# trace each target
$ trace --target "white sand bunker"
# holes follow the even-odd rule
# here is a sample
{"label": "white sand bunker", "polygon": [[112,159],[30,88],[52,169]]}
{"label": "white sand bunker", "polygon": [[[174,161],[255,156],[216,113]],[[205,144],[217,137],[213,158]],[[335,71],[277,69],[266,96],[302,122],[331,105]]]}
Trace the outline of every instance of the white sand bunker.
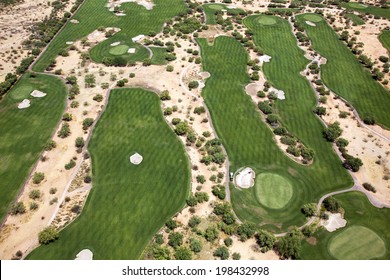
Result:
{"label": "white sand bunker", "polygon": [[279,100],[285,100],[285,95],[284,91],[280,90],[278,90],[276,91],[277,97]]}
{"label": "white sand bunker", "polygon": [[259,57],[260,63],[261,64],[263,64],[264,62],[268,62],[266,63],[270,62],[270,61],[272,57],[267,55],[263,55]]}
{"label": "white sand bunker", "polygon": [[126,16],[126,14],[122,13],[115,13],[115,15],[120,16]]}
{"label": "white sand bunker", "polygon": [[134,54],[136,51],[136,49],[134,48],[129,48],[128,51],[129,54]]}
{"label": "white sand bunker", "polygon": [[226,7],[229,9],[236,9],[237,7],[233,5],[230,5]]}
{"label": "white sand bunker", "polygon": [[143,158],[140,154],[137,153],[133,154],[130,158],[130,162],[135,165],[139,165],[143,160]]}
{"label": "white sand bunker", "polygon": [[134,42],[137,42],[145,38],[145,35],[142,34],[137,36],[132,38],[133,43]]}
{"label": "white sand bunker", "polygon": [[204,79],[206,79],[210,77],[212,75],[210,73],[206,71],[204,71],[196,73]]}
{"label": "white sand bunker", "polygon": [[329,215],[329,219],[327,220],[321,220],[321,225],[325,227],[329,232],[332,232],[340,228],[342,228],[346,226],[347,222],[342,216],[340,213],[335,213],[325,212]]}
{"label": "white sand bunker", "polygon": [[236,176],[235,181],[238,186],[242,188],[249,188],[254,186],[255,173],[251,168],[247,167],[240,171]]}
{"label": "white sand bunker", "polygon": [[199,89],[203,89],[205,87],[205,83],[203,81],[199,80],[198,82],[199,86]]}
{"label": "white sand bunker", "polygon": [[316,26],[316,24],[310,21],[306,21],[304,22],[310,26]]}
{"label": "white sand bunker", "polygon": [[85,250],[80,251],[76,256],[75,260],[93,260],[93,255],[92,251],[91,251],[88,249],[83,249]]}
{"label": "white sand bunker", "polygon": [[135,2],[135,3],[144,7],[148,10],[152,10],[154,5],[153,1],[151,0],[118,0],[120,1],[114,0],[110,0],[107,6],[109,9],[109,11],[114,11],[114,8],[121,5],[123,3],[130,3]]}
{"label": "white sand bunker", "polygon": [[30,105],[31,105],[29,100],[28,99],[24,99],[18,106],[19,109],[24,109],[30,107]]}
{"label": "white sand bunker", "polygon": [[41,98],[46,96],[47,94],[43,92],[36,90],[34,90],[30,95],[37,98]]}
{"label": "white sand bunker", "polygon": [[67,41],[66,43],[67,45],[71,45],[75,42],[71,41]]}
{"label": "white sand bunker", "polygon": [[109,45],[111,46],[117,46],[121,43],[119,42],[115,42],[111,44]]}
{"label": "white sand bunker", "polygon": [[76,24],[80,23],[79,22],[79,21],[75,19],[71,19],[70,22]]}

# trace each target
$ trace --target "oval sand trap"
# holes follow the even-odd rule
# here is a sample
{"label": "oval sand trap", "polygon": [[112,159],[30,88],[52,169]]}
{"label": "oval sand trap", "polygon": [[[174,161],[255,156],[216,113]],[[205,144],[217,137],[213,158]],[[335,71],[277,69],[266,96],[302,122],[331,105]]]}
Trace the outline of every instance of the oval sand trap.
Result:
{"label": "oval sand trap", "polygon": [[368,228],[361,226],[351,226],[340,233],[330,240],[328,247],[330,254],[337,259],[342,260],[363,260],[372,259],[384,255],[386,251],[386,247],[384,242],[375,232]]}
{"label": "oval sand trap", "polygon": [[213,10],[221,10],[225,8],[223,5],[213,4],[207,6],[209,7],[209,8]]}
{"label": "oval sand trap", "polygon": [[305,16],[304,14],[304,19],[310,22],[317,23],[322,21],[323,20],[321,16],[313,14],[306,14]]}
{"label": "oval sand trap", "polygon": [[271,173],[263,173],[257,176],[255,186],[255,193],[256,197],[261,204],[269,208],[276,209],[280,209],[286,206],[291,199],[293,194],[293,190],[292,186],[288,180],[281,176],[277,174]]}
{"label": "oval sand trap", "polygon": [[109,53],[113,55],[122,55],[127,53],[129,49],[129,46],[125,45],[117,45],[119,46],[115,46],[111,48],[110,47]]}
{"label": "oval sand trap", "polygon": [[260,16],[258,20],[259,23],[263,25],[273,25],[277,23],[276,19],[272,16],[267,16],[263,15],[265,16]]}

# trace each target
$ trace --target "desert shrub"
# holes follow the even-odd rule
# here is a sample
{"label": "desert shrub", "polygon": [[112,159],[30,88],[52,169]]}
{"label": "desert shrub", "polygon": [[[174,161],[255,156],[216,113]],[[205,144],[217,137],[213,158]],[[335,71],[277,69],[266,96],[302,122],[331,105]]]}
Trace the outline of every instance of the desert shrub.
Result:
{"label": "desert shrub", "polygon": [[188,224],[189,227],[193,228],[200,224],[201,220],[201,218],[197,216],[192,216],[189,221]]}
{"label": "desert shrub", "polygon": [[235,260],[240,260],[241,258],[241,257],[240,253],[238,253],[236,252],[232,254],[232,259]]}
{"label": "desert shrub", "polygon": [[177,261],[178,260],[190,260],[192,259],[192,255],[191,250],[186,247],[180,247],[176,249],[174,255]]}
{"label": "desert shrub", "polygon": [[229,252],[228,248],[224,246],[221,246],[219,247],[214,251],[213,256],[219,257],[221,260],[225,260],[229,258]]}
{"label": "desert shrub", "polygon": [[244,222],[237,227],[237,231],[236,232],[238,236],[239,236],[241,241],[244,241],[250,238],[255,234],[256,230],[256,226],[253,224],[248,222]]}
{"label": "desert shrub", "polygon": [[178,225],[176,221],[172,219],[171,219],[165,223],[166,227],[171,230],[173,230],[178,227]]}
{"label": "desert shrub", "polygon": [[58,239],[59,235],[57,231],[54,227],[46,227],[45,229],[41,231],[38,235],[38,239],[40,244],[48,244]]}
{"label": "desert shrub", "polygon": [[195,238],[192,238],[188,241],[190,241],[190,249],[195,253],[197,253],[201,251],[202,249],[202,245],[200,241],[201,240],[199,240]]}
{"label": "desert shrub", "polygon": [[73,116],[69,113],[65,113],[62,118],[63,121],[67,121],[68,122],[72,120]]}
{"label": "desert shrub", "polygon": [[299,230],[293,230],[278,240],[275,247],[281,257],[285,259],[295,259],[299,257],[303,235]]}
{"label": "desert shrub", "polygon": [[201,107],[195,107],[194,109],[194,113],[199,115],[206,112],[205,107],[203,106],[199,106]]}
{"label": "desert shrub", "polygon": [[53,195],[54,194],[57,192],[57,188],[50,188],[49,193]]}
{"label": "desert shrub", "polygon": [[26,208],[23,202],[17,202],[13,204],[10,209],[9,214],[12,215],[24,214],[26,212]]}
{"label": "desert shrub", "polygon": [[78,148],[83,148],[85,144],[85,142],[83,138],[81,137],[77,137],[75,140],[75,146]]}
{"label": "desert shrub", "polygon": [[224,241],[225,246],[229,247],[233,244],[233,240],[229,237],[227,238],[225,238]]}
{"label": "desert shrub", "polygon": [[45,144],[44,149],[47,151],[49,151],[53,149],[57,146],[56,142],[54,140],[50,140]]}
{"label": "desert shrub", "polygon": [[219,199],[224,200],[226,196],[226,191],[224,186],[220,185],[216,185],[212,187],[212,191],[213,195],[214,195],[219,198]]}
{"label": "desert shrub", "polygon": [[193,89],[200,87],[199,86],[199,82],[197,81],[190,81],[188,85],[188,86],[190,90]]}
{"label": "desert shrub", "polygon": [[93,100],[97,102],[101,102],[103,100],[103,96],[100,94],[96,94],[93,98]]}
{"label": "desert shrub", "polygon": [[86,130],[91,126],[92,126],[92,125],[94,121],[92,118],[87,118],[83,120],[83,129]]}
{"label": "desert shrub", "polygon": [[69,124],[65,122],[65,123],[62,124],[61,128],[58,132],[57,134],[59,136],[57,137],[64,138],[68,137],[71,133]]}
{"label": "desert shrub", "polygon": [[81,207],[80,205],[76,204],[72,206],[71,211],[72,212],[76,214],[79,214],[80,213],[82,208]]}
{"label": "desert shrub", "polygon": [[171,98],[170,94],[168,90],[163,90],[165,91],[161,92],[160,96],[160,100],[164,100],[163,101],[167,100],[171,100]]}
{"label": "desert shrub", "polygon": [[369,183],[365,182],[367,183],[363,183],[363,186],[365,189],[374,193],[376,193],[376,191],[375,187],[374,187]]}
{"label": "desert shrub", "polygon": [[338,122],[334,122],[336,123],[331,124],[325,129],[323,133],[324,133],[324,137],[325,137],[327,141],[332,142],[333,142],[341,135],[342,131],[342,130],[340,127]]}
{"label": "desert shrub", "polygon": [[262,252],[264,253],[272,249],[276,241],[276,237],[271,233],[267,231],[263,230],[259,230],[256,236],[256,239],[257,243],[260,247]]}
{"label": "desert shrub", "polygon": [[40,172],[35,172],[33,176],[32,180],[34,184],[37,184],[41,183],[44,179],[45,178],[44,173]]}
{"label": "desert shrub", "polygon": [[207,202],[209,199],[209,195],[205,192],[196,192],[195,195],[195,197],[198,203],[200,203]]}
{"label": "desert shrub", "polygon": [[366,116],[363,120],[364,123],[368,125],[374,125],[376,122],[373,116]]}
{"label": "desert shrub", "polygon": [[355,172],[359,171],[360,167],[364,164],[363,163],[360,158],[354,157],[348,154],[343,164],[345,168],[349,169],[354,172]]}
{"label": "desert shrub", "polygon": [[214,226],[210,226],[205,230],[204,235],[205,238],[208,242],[212,242],[217,239],[219,234],[218,229]]}
{"label": "desert shrub", "polygon": [[169,234],[168,239],[168,244],[174,248],[176,249],[177,248],[182,245],[183,241],[183,235],[181,233],[175,232],[173,232]]}
{"label": "desert shrub", "polygon": [[326,113],[326,108],[321,106],[317,106],[313,111],[314,113],[320,116],[325,115]]}
{"label": "desert shrub", "polygon": [[271,114],[273,111],[271,106],[270,105],[269,101],[261,101],[263,102],[258,102],[258,108],[265,114]]}
{"label": "desert shrub", "polygon": [[286,128],[282,127],[277,127],[279,128],[275,128],[273,132],[274,132],[275,135],[286,135],[287,133],[287,132]]}
{"label": "desert shrub", "polygon": [[93,178],[89,175],[86,175],[84,178],[84,183],[91,183],[92,179]]}
{"label": "desert shrub", "polygon": [[76,162],[72,159],[66,164],[65,165],[65,169],[68,170],[69,170],[76,166]]}
{"label": "desert shrub", "polygon": [[40,198],[41,196],[41,192],[39,190],[33,189],[35,190],[31,190],[29,194],[29,198],[35,200]]}
{"label": "desert shrub", "polygon": [[349,141],[343,138],[338,138],[336,141],[336,143],[337,147],[341,148],[345,148],[347,145],[348,147]]}
{"label": "desert shrub", "polygon": [[38,209],[39,207],[37,203],[35,202],[31,202],[30,205],[30,210],[33,210],[31,211]]}
{"label": "desert shrub", "polygon": [[295,146],[297,142],[297,141],[294,137],[287,135],[280,137],[281,144],[282,143],[286,145],[291,145]]}

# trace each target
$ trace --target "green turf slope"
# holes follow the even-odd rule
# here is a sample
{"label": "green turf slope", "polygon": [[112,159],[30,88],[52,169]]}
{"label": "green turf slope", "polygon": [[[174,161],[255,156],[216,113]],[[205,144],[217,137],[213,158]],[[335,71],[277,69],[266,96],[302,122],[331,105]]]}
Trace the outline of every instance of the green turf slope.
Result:
{"label": "green turf slope", "polygon": [[316,23],[315,27],[310,26],[305,23],[305,15],[300,15],[295,18],[305,28],[315,50],[327,59],[327,63],[321,66],[321,76],[323,81],[330,89],[350,102],[358,112],[362,119],[367,116],[373,116],[377,122],[390,129],[390,114],[388,114],[388,109],[390,105],[390,94],[377,82],[372,78],[370,72],[361,65],[357,59],[343,42],[339,40],[338,36],[328,24],[324,21]]}
{"label": "green turf slope", "polygon": [[[163,117],[158,96],[153,93],[140,89],[122,89],[112,91],[107,109],[95,128],[89,147],[92,159],[93,177],[93,187],[81,216],[61,232],[59,240],[47,246],[41,246],[30,254],[29,259],[74,259],[77,253],[83,249],[88,248],[94,253],[94,259],[137,259],[153,236],[171,216],[181,209],[189,192],[190,176],[189,162],[186,156],[183,145],[168,126]],[[136,151],[144,157],[142,163],[137,166],[130,163],[129,158]]]}
{"label": "green turf slope", "polygon": [[150,32],[159,32],[165,21],[185,11],[186,4],[181,0],[154,0],[155,5],[152,10],[146,10],[145,7],[132,3],[123,3],[121,6],[126,16],[117,16],[106,7],[107,0],[85,0],[84,4],[80,7],[79,11],[71,18],[78,20],[78,24],[68,22],[66,26],[50,44],[47,50],[40,59],[34,66],[34,71],[44,71],[50,63],[50,61],[56,57],[60,50],[70,47],[65,43],[68,41],[76,41],[86,36],[100,27],[116,27],[121,28],[120,32],[92,48],[91,52],[91,58],[100,63],[104,57],[115,57],[108,52],[111,48],[110,44],[114,42],[121,42],[126,45],[137,48],[136,54],[127,54],[121,55],[129,61],[140,61],[148,57],[148,51],[139,45],[132,42],[132,38],[141,34],[147,34]]}
{"label": "green turf slope", "polygon": [[383,30],[381,34],[379,35],[379,39],[384,47],[387,49],[389,55],[390,53],[390,30]]}
{"label": "green turf slope", "polygon": [[383,259],[390,260],[390,233],[389,229],[390,221],[390,209],[386,208],[380,209],[373,207],[363,193],[352,192],[334,196],[340,202],[345,211],[344,217],[347,221],[347,226],[332,233],[324,230],[317,234],[317,241],[316,245],[311,245],[304,240],[301,254],[301,259]]}
{"label": "green turf slope", "polygon": [[365,14],[371,14],[377,16],[383,17],[389,19],[390,19],[390,10],[388,7],[387,9],[373,6],[374,5],[361,4],[357,2],[350,2],[348,3],[341,3],[341,6],[347,9],[355,10],[356,11]]}
{"label": "green turf slope", "polygon": [[[310,91],[308,83],[296,77],[290,76],[280,77],[288,83],[297,79],[300,87],[294,84],[282,88],[287,91],[284,107],[280,106],[287,112],[283,117],[290,130],[302,137],[304,143],[316,150],[316,160],[312,166],[306,167],[296,163],[286,156],[275,144],[272,132],[261,119],[260,114],[251,99],[244,91],[244,86],[250,82],[246,71],[248,56],[244,48],[235,39],[227,37],[217,37],[212,47],[203,39],[199,39],[203,62],[203,69],[211,74],[202,93],[206,103],[210,111],[214,126],[227,151],[233,172],[244,166],[251,166],[258,175],[264,172],[277,174],[283,177],[291,183],[293,190],[292,198],[286,206],[280,209],[272,209],[260,204],[256,198],[255,188],[241,190],[231,187],[231,197],[234,210],[241,220],[253,222],[275,232],[286,230],[291,225],[299,225],[304,222],[304,218],[300,211],[303,204],[318,200],[320,196],[333,190],[347,187],[352,184],[352,180],[344,169],[329,145],[322,137],[322,126],[312,113],[312,108],[315,103],[314,93]],[[291,58],[280,53],[278,59],[276,54],[275,61],[281,60],[285,66],[291,64]],[[282,33],[282,38],[277,37],[285,43],[286,37],[292,36],[285,27],[275,34]],[[294,48],[291,38],[285,49]],[[269,37],[275,36],[274,29],[269,29]],[[298,63],[303,67],[304,61]]]}
{"label": "green turf slope", "polygon": [[[65,107],[65,101],[67,92],[64,84],[60,79],[51,76],[38,74],[35,78],[31,78],[26,73],[0,103],[0,218],[2,221],[7,211],[19,192],[22,185],[25,181],[33,165],[38,159],[40,153],[51,136],[60,118]],[[34,90],[39,90],[47,93],[47,96],[40,98],[35,98],[29,95]],[[30,107],[22,110],[18,109],[18,105],[24,99],[29,99],[31,103]]]}

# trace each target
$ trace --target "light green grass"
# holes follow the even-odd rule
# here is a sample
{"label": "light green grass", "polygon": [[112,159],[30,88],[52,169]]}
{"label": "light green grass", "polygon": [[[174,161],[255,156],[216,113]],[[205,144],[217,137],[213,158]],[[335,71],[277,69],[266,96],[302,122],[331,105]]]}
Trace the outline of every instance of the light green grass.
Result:
{"label": "light green grass", "polygon": [[125,45],[119,45],[117,46],[111,47],[111,49],[109,51],[110,54],[115,55],[122,55],[127,53],[129,49],[129,46]]}
{"label": "light green grass", "polygon": [[348,13],[347,15],[346,13],[346,17],[351,20],[353,24],[358,25],[363,25],[365,22],[358,16],[354,14],[350,13]]}
{"label": "light green grass", "polygon": [[267,173],[262,173],[256,177],[255,188],[255,192],[256,196],[260,203],[267,207],[274,209],[280,209],[285,207],[288,203],[292,197],[293,193],[293,189],[289,181],[277,174]]}
{"label": "light green grass", "polygon": [[305,14],[304,16],[305,20],[310,21],[315,23],[320,22],[323,20],[321,16],[314,14]]}
{"label": "light green grass", "polygon": [[388,8],[374,7],[376,6],[370,5],[363,5],[359,3],[355,2],[351,2],[347,3],[341,3],[341,6],[347,9],[351,9],[361,13],[367,14],[371,14],[377,16],[383,17],[389,19],[390,19],[390,9]]}
{"label": "light green grass", "polygon": [[[60,118],[65,107],[66,92],[66,87],[60,79],[46,75],[39,75],[35,78],[29,78],[27,73],[20,80],[16,85],[4,98],[0,103],[0,219],[2,220],[26,179],[34,163],[38,160],[40,152],[42,151],[44,146],[50,138]],[[35,88],[48,94],[42,98],[34,98],[29,95]],[[17,108],[18,104],[25,98],[29,99],[31,103],[30,107],[21,110]]]}
{"label": "light green grass", "polygon": [[[359,192],[351,192],[335,196],[345,211],[344,217],[347,221],[347,226],[334,232],[329,232],[324,229],[316,234],[317,241],[314,246],[305,241],[303,242],[301,256],[302,259],[336,259],[334,257],[352,259],[381,259],[390,260],[390,233],[389,229],[390,221],[390,208],[377,208],[371,205],[365,195]],[[330,246],[337,252],[335,256],[331,255]],[[345,239],[343,246],[337,244]],[[383,247],[382,242],[384,242],[385,251],[383,254]],[[355,248],[354,252],[349,250]]]}
{"label": "light green grass", "polygon": [[329,249],[331,255],[337,259],[344,260],[363,260],[377,258],[382,256],[386,253],[386,249],[384,241],[372,230],[362,226],[352,226],[348,227],[330,240]]}
{"label": "light green grass", "polygon": [[185,11],[186,5],[183,0],[154,0],[155,5],[152,10],[147,10],[143,7],[135,3],[125,3],[121,5],[126,15],[122,17],[116,16],[106,8],[107,0],[85,0],[78,12],[72,17],[80,22],[79,24],[68,23],[64,29],[50,44],[45,53],[33,68],[36,71],[42,71],[46,69],[52,59],[56,57],[60,50],[70,47],[65,43],[68,41],[76,41],[86,36],[95,30],[100,27],[116,27],[121,28],[121,31],[91,49],[90,53],[93,61],[101,62],[104,57],[115,57],[108,52],[111,48],[110,44],[119,41],[131,47],[138,47],[136,54],[124,54],[123,57],[129,61],[141,61],[148,57],[148,51],[140,45],[132,42],[132,38],[138,35],[143,34],[147,35],[150,32],[159,32],[162,28],[164,22]]}
{"label": "light green grass", "polygon": [[240,9],[231,9],[226,6],[228,5],[220,4],[204,4],[202,6],[206,15],[206,23],[209,24],[213,24],[211,25],[217,24],[216,17],[215,13],[222,10],[226,10],[228,14],[234,14],[232,15],[243,13],[244,11]]}
{"label": "light green grass", "polygon": [[218,11],[224,9],[225,7],[224,5],[212,4],[208,5],[209,8],[213,10],[217,10]]}
{"label": "light green grass", "polygon": [[[284,154],[275,143],[273,133],[261,119],[261,116],[252,100],[244,91],[244,86],[250,82],[247,72],[248,54],[241,44],[232,38],[221,36],[216,38],[213,46],[209,46],[206,39],[199,39],[203,63],[203,69],[211,74],[202,93],[212,118],[216,131],[228,153],[231,171],[234,172],[242,166],[251,166],[258,175],[265,172],[281,175],[290,182],[293,188],[293,195],[287,209],[270,209],[261,205],[256,198],[254,188],[243,190],[231,187],[231,196],[233,208],[238,216],[242,221],[251,221],[274,232],[279,232],[287,229],[291,226],[303,224],[305,219],[300,210],[305,203],[317,201],[320,196],[333,190],[348,187],[353,182],[337,157],[332,151],[331,145],[324,140],[321,132],[323,128],[320,122],[312,112],[316,102],[315,95],[307,81],[299,73],[305,67],[306,61],[297,46],[289,25],[286,20],[278,29],[279,24],[269,26],[261,32],[257,16],[250,19],[250,29],[255,32],[255,41],[264,40],[267,44],[265,51],[274,58],[266,65],[273,65],[267,69],[280,76],[273,78],[283,83],[275,85],[286,91],[286,100],[277,103],[277,109],[289,130],[301,137],[304,143],[315,150],[316,158],[312,166],[306,167],[296,163]],[[252,29],[252,25],[257,25],[256,29]]]}
{"label": "light green grass", "polygon": [[389,56],[390,52],[390,30],[383,30],[381,34],[379,35],[379,39],[383,46],[387,49],[388,53]]}
{"label": "light green grass", "polygon": [[[339,40],[338,36],[326,22],[323,21],[316,24],[316,27],[312,27],[305,24],[301,24],[306,30],[315,51],[327,59],[327,63],[321,66],[321,76],[323,81],[332,91],[346,99],[354,106],[362,119],[367,116],[373,116],[377,122],[385,127],[390,128],[390,114],[388,114],[388,109],[390,105],[390,96],[386,89],[372,78],[370,72],[361,65],[358,60],[341,40]],[[302,23],[307,15],[297,15],[296,20]]]}
{"label": "light green grass", "polygon": [[150,47],[153,53],[152,60],[152,64],[157,65],[163,65],[167,64],[168,61],[165,58],[167,54],[166,48],[162,47]]}
{"label": "light green grass", "polygon": [[[154,235],[172,215],[181,209],[189,192],[190,178],[189,162],[186,156],[183,145],[165,121],[163,117],[158,96],[154,93],[139,89],[121,89],[112,91],[107,108],[95,129],[89,147],[92,159],[93,187],[80,217],[60,233],[59,240],[47,246],[41,246],[29,255],[29,259],[73,259],[80,250],[88,248],[94,253],[94,259],[138,259],[144,248]],[[129,156],[135,152],[140,153],[143,157],[142,163],[137,166],[130,163]]]}
{"label": "light green grass", "polygon": [[263,25],[273,25],[277,23],[277,22],[273,16],[269,16],[263,15],[258,17],[258,22]]}

